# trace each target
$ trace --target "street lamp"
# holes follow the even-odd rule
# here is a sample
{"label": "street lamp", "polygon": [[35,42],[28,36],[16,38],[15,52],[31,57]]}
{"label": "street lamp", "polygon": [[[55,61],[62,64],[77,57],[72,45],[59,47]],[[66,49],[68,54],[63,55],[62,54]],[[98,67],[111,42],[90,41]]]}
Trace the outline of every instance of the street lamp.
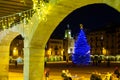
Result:
{"label": "street lamp", "polygon": [[106,49],[103,47],[102,51],[103,55],[106,55]]}
{"label": "street lamp", "polygon": [[52,51],[51,47],[48,51],[48,55],[51,56],[51,51]]}
{"label": "street lamp", "polygon": [[17,58],[18,54],[18,49],[15,47],[14,46],[13,52],[13,56],[16,56]]}

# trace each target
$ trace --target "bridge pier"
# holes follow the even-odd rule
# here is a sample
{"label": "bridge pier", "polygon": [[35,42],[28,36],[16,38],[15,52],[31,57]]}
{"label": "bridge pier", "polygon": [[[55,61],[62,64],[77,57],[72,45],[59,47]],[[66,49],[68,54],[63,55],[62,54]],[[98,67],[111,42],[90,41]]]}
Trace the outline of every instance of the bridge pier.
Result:
{"label": "bridge pier", "polygon": [[8,75],[9,69],[8,71],[9,67],[9,46],[5,45],[1,45],[3,46],[0,46],[0,80],[8,80]]}
{"label": "bridge pier", "polygon": [[24,50],[24,80],[43,80],[44,74],[44,50],[45,52],[44,48],[36,47],[25,47]]}

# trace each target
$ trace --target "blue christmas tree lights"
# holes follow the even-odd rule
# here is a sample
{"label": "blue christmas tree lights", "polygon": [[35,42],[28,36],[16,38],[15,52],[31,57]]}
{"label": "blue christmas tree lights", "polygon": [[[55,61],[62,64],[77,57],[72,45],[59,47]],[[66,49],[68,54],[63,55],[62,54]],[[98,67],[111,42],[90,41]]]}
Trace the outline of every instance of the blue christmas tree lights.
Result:
{"label": "blue christmas tree lights", "polygon": [[[77,64],[78,65],[88,65],[89,64],[91,59],[90,58],[90,47],[87,41],[87,39],[83,30],[83,28],[81,28],[80,32],[77,39],[75,43],[75,47],[74,52],[72,55],[72,59],[73,63]],[[80,25],[81,27],[83,26],[81,25]]]}

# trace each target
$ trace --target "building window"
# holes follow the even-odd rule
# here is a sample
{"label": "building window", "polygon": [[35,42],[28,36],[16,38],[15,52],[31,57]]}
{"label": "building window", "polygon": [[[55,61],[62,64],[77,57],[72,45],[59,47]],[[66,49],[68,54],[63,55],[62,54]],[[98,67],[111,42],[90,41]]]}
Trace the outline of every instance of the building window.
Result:
{"label": "building window", "polygon": [[57,55],[57,51],[55,51],[55,55]]}
{"label": "building window", "polygon": [[55,46],[54,50],[58,50],[58,46]]}
{"label": "building window", "polygon": [[58,47],[61,49],[61,46]]}

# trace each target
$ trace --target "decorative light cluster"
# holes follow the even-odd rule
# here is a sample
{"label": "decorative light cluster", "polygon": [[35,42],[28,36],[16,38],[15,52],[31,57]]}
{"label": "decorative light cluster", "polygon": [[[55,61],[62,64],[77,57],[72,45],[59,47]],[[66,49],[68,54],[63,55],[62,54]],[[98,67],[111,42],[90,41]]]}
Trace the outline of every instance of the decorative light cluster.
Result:
{"label": "decorative light cluster", "polygon": [[26,19],[28,21],[32,16],[32,15],[36,12],[32,9],[25,11],[11,15],[2,17],[0,17],[0,30],[2,30],[10,28],[14,25],[19,24],[25,21],[23,20]]}
{"label": "decorative light cluster", "polygon": [[49,3],[49,0],[32,0],[33,2],[33,9],[27,10],[22,12],[16,13],[12,15],[1,17],[0,18],[0,32],[1,32],[5,31],[4,32],[5,34],[3,34],[0,33],[0,35],[1,37],[2,36],[1,38],[0,36],[0,41],[1,41],[2,37],[3,37],[5,36],[6,33],[10,31],[6,30],[7,29],[11,28],[16,25],[19,24],[23,23],[24,24],[28,24],[26,23],[31,22],[32,25],[32,22],[30,21],[32,16],[34,16],[32,15],[36,13],[37,14],[37,18],[39,18],[39,20],[46,21],[47,20],[46,16],[48,13],[49,9],[51,9],[51,5],[50,7],[51,3]]}
{"label": "decorative light cluster", "polygon": [[35,12],[36,13],[37,13],[39,17],[37,18],[44,20],[46,20],[46,13],[47,15],[49,8],[50,10],[50,5],[45,2],[47,0],[43,1],[45,0],[32,0],[33,2],[33,9],[28,10],[18,13],[13,14],[8,16],[0,17],[0,31],[6,29],[7,29],[13,26],[14,25],[25,22],[25,23],[28,22]]}
{"label": "decorative light cluster", "polygon": [[3,38],[4,37],[8,34],[10,29],[11,29],[18,24],[25,23],[23,24],[28,24],[26,23],[30,22],[31,17],[32,17],[35,12],[33,9],[32,9],[25,11],[11,15],[2,17],[0,17],[0,43]]}
{"label": "decorative light cluster", "polygon": [[34,1],[33,4],[34,2],[33,8],[36,12],[38,16],[39,20],[46,21],[47,21],[47,17],[46,17],[49,12],[49,11],[51,8],[51,3],[47,4],[49,3],[46,3],[46,0],[45,1],[43,0],[38,0],[40,1],[36,0],[32,0]]}

